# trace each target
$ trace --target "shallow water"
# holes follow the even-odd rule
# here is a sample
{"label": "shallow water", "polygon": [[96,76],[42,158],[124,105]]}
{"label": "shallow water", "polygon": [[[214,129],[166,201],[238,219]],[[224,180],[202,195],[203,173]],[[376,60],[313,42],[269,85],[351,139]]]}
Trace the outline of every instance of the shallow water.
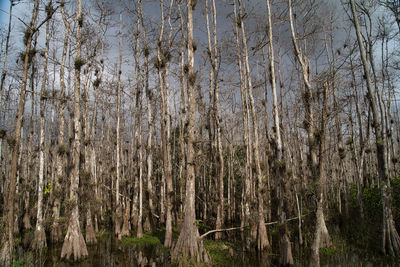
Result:
{"label": "shallow water", "polygon": [[[84,266],[108,266],[112,267],[117,266],[171,266],[169,252],[161,245],[151,247],[139,248],[136,246],[127,246],[122,244],[110,236],[100,239],[96,245],[88,246],[89,257],[77,263],[70,261],[60,261],[61,245],[50,247],[40,253],[29,251],[24,251],[21,245],[17,249],[18,261],[14,263],[14,267],[25,266],[53,266],[57,267]],[[344,253],[333,255],[321,255],[321,266],[360,266],[373,267],[377,266],[381,267],[400,266],[400,261],[397,259],[374,256],[349,251]],[[278,266],[279,255],[265,255],[261,257],[258,255],[242,251],[235,251],[233,256],[229,259],[225,265],[217,265],[221,266]],[[308,266],[308,258],[305,256],[295,259],[295,266],[303,267]],[[301,254],[294,251],[294,254]]]}

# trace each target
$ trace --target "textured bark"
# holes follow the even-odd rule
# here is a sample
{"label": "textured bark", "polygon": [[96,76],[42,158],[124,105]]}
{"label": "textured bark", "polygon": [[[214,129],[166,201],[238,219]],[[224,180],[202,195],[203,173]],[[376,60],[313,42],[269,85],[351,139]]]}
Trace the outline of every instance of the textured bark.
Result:
{"label": "textured bark", "polygon": [[186,125],[187,125],[186,152],[186,156],[187,160],[186,165],[186,173],[187,177],[186,184],[186,194],[184,212],[184,220],[182,229],[175,247],[174,248],[171,255],[173,260],[178,260],[182,257],[191,257],[195,258],[197,262],[209,262],[209,257],[204,247],[202,240],[199,239],[199,233],[196,225],[195,204],[195,185],[194,156],[195,129],[196,115],[196,102],[194,88],[195,83],[194,62],[193,33],[193,5],[192,0],[187,0],[187,14],[188,66],[188,85],[187,83],[188,106],[189,110]]}
{"label": "textured bark", "polygon": [[81,0],[77,0],[77,10],[76,14],[77,26],[76,30],[77,48],[75,63],[74,92],[73,106],[74,110],[73,115],[73,120],[74,126],[73,130],[74,136],[72,150],[72,159],[73,167],[70,176],[70,193],[69,200],[73,206],[71,216],[69,222],[67,233],[65,237],[61,252],[61,258],[70,258],[72,254],[75,261],[76,261],[88,255],[87,248],[81,230],[79,220],[78,195],[77,194],[79,188],[80,170],[81,131],[80,112],[80,69],[82,61],[81,56],[81,33],[83,21],[82,12],[82,4]]}
{"label": "textured bark", "polygon": [[284,267],[294,266],[294,262],[292,253],[291,244],[287,231],[285,231],[285,232],[281,238],[280,243],[280,266],[286,266]]}
{"label": "textured bark", "polygon": [[69,222],[68,230],[63,243],[61,254],[61,258],[70,259],[73,255],[73,261],[77,261],[84,257],[88,256],[88,253],[85,241],[83,238],[80,228],[79,219],[79,214],[78,205],[74,206]]}
{"label": "textured bark", "polygon": [[316,216],[316,225],[314,235],[314,237],[311,249],[311,256],[309,266],[320,266],[320,260],[319,251],[321,248],[325,248],[331,246],[331,243],[330,236],[327,229],[324,218],[322,202],[322,198],[318,203],[318,206]]}
{"label": "textured bark", "polygon": [[29,54],[30,54],[32,38],[35,30],[39,6],[39,0],[34,1],[34,7],[31,21],[27,33],[24,61],[20,96],[16,120],[15,135],[15,142],[12,154],[9,190],[7,201],[7,220],[2,242],[2,246],[0,250],[0,263],[6,265],[11,264],[14,247],[14,205],[16,185],[17,175],[17,163],[19,156],[19,150],[21,139],[22,118],[24,113],[28,70]]}
{"label": "textured bark", "polygon": [[29,208],[29,201],[30,197],[29,190],[25,190],[24,205],[24,214],[22,222],[23,222],[23,228],[24,230],[28,230],[32,229],[32,226],[30,221]]}
{"label": "textured bark", "polygon": [[131,226],[130,219],[130,211],[131,207],[128,199],[126,202],[126,206],[123,223],[120,235],[122,237],[126,237],[130,235]]}
{"label": "textured bark", "polygon": [[86,243],[90,245],[92,244],[96,244],[97,242],[96,235],[95,237],[94,229],[92,221],[91,211],[90,208],[90,204],[88,207],[86,222],[85,237]]}

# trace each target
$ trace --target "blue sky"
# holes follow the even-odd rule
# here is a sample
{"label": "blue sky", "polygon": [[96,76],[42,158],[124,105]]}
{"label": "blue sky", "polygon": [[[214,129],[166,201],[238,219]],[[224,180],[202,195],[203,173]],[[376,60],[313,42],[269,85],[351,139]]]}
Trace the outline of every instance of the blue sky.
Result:
{"label": "blue sky", "polygon": [[3,24],[7,25],[8,23],[9,17],[9,13],[8,15],[10,2],[9,0],[0,0],[0,9],[6,11],[7,13],[0,11],[0,25],[1,23],[3,27]]}

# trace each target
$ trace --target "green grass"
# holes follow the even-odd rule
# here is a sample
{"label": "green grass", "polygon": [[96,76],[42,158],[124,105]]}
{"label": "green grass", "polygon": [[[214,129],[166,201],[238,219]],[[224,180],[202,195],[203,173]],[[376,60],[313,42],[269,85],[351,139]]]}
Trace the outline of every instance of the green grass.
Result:
{"label": "green grass", "polygon": [[154,247],[161,244],[160,240],[156,237],[148,234],[143,234],[143,237],[141,238],[134,238],[128,237],[124,238],[120,241],[123,246],[129,246],[148,247]]}
{"label": "green grass", "polygon": [[217,240],[204,240],[204,245],[208,253],[211,258],[213,267],[214,266],[227,266],[231,265],[235,262],[234,261],[229,252],[229,250],[234,248],[234,245],[229,242],[225,241]]}

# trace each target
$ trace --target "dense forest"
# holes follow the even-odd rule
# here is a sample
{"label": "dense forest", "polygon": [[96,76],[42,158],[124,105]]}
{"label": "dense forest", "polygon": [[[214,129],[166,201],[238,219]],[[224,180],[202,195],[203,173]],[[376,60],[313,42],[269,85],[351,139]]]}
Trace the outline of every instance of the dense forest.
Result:
{"label": "dense forest", "polygon": [[[21,249],[41,255],[50,247],[58,247],[57,258],[60,262],[81,262],[91,256],[89,248],[102,241],[106,232],[117,244],[153,242],[163,244],[164,264],[195,265],[231,265],[237,249],[259,258],[259,263],[293,266],[303,254],[308,266],[321,266],[321,254],[340,253],[339,244],[394,259],[400,256],[400,238],[398,233],[400,218],[400,117],[398,103],[400,60],[400,4],[398,0],[141,0],[75,0],[11,0],[1,6],[0,159],[0,266],[21,266]],[[224,246],[220,255],[211,249],[219,244]]]}

